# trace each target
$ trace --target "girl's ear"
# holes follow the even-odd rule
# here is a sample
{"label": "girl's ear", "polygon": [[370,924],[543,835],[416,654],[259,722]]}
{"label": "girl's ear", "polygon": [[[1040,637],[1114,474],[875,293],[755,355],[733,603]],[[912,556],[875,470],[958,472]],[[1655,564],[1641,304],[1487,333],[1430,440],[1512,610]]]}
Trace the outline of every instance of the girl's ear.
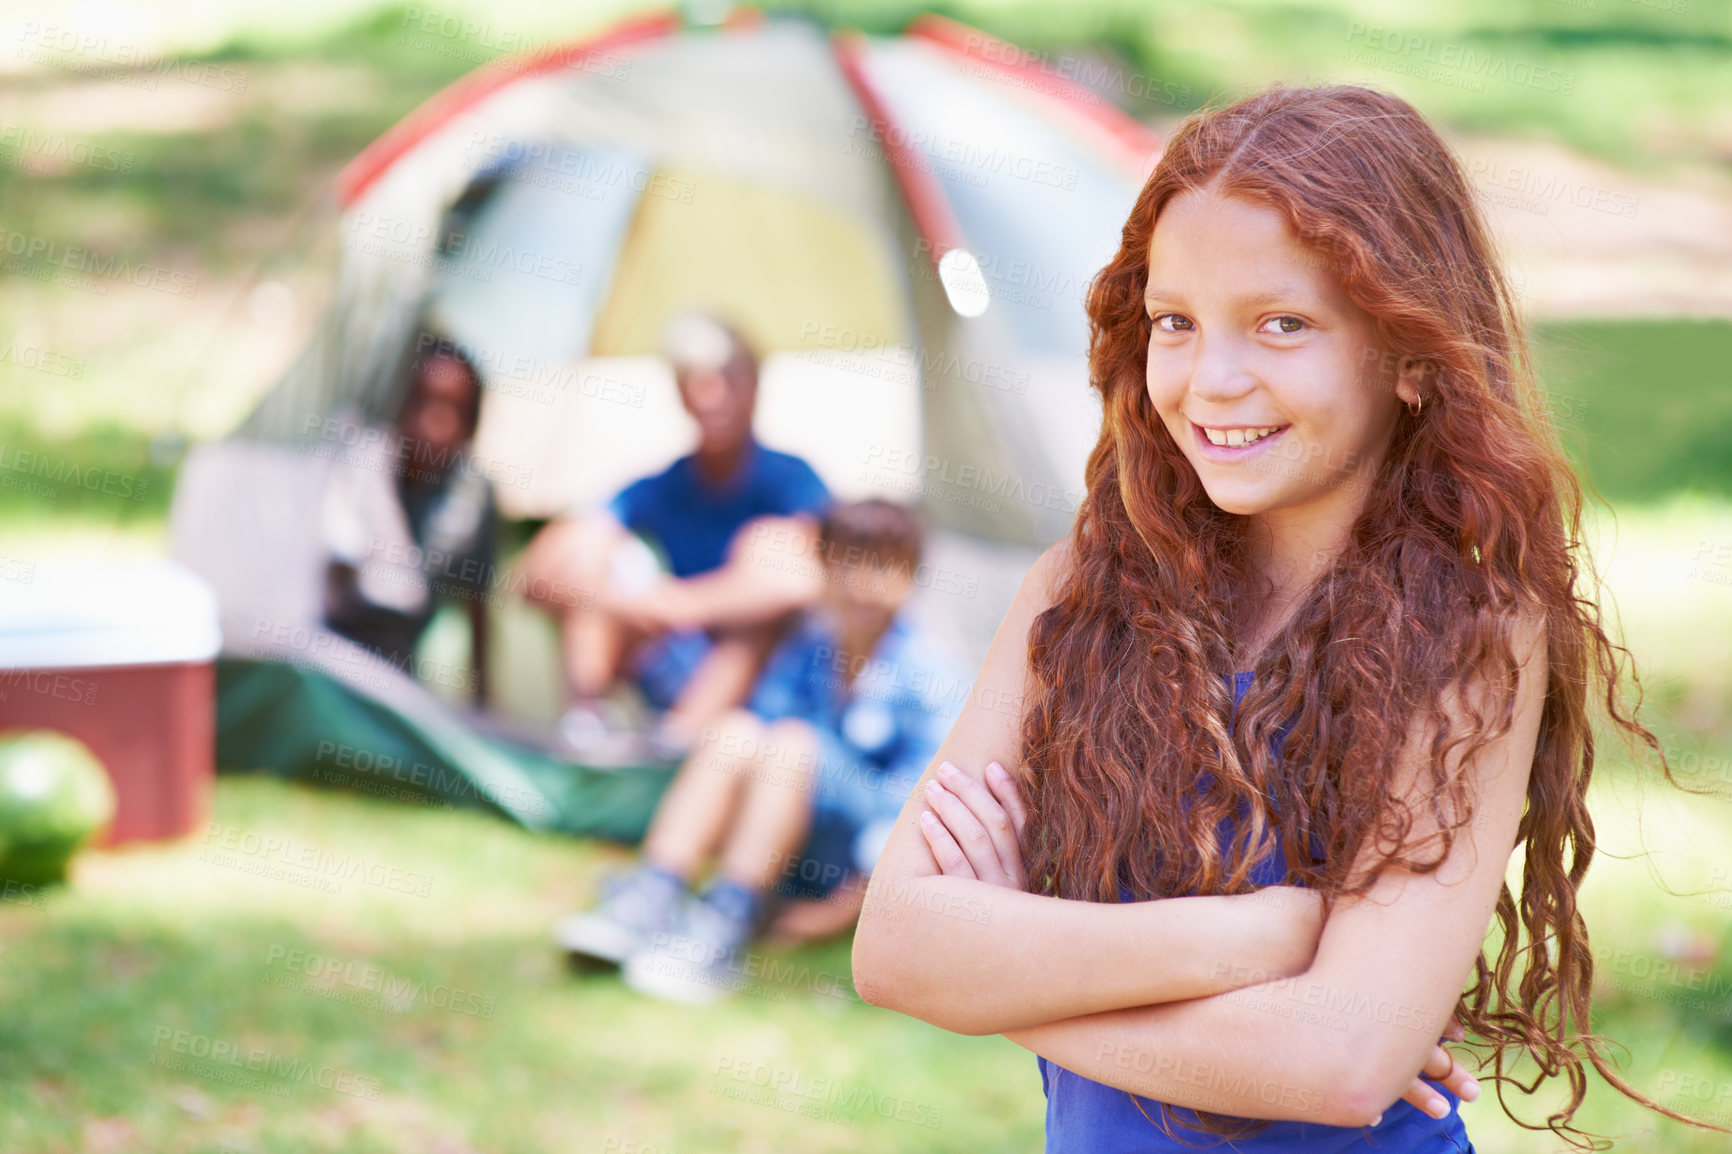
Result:
{"label": "girl's ear", "polygon": [[1398,365],[1395,391],[1398,398],[1411,408],[1422,403],[1433,384],[1433,367],[1430,362],[1418,357],[1403,357]]}

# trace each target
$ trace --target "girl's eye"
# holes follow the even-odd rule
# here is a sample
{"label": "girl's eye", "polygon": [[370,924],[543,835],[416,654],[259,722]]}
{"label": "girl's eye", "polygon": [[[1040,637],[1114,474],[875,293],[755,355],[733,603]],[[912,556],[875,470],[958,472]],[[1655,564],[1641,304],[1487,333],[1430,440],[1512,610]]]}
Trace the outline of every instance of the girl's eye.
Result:
{"label": "girl's eye", "polygon": [[1194,326],[1190,319],[1178,314],[1166,313],[1159,314],[1152,318],[1154,326],[1162,331],[1169,332],[1188,331]]}
{"label": "girl's eye", "polygon": [[[1296,316],[1284,315],[1272,318],[1263,325],[1260,331],[1278,333],[1282,335],[1290,335],[1298,332],[1305,327],[1305,322]],[[1271,329],[1270,325],[1277,326]]]}

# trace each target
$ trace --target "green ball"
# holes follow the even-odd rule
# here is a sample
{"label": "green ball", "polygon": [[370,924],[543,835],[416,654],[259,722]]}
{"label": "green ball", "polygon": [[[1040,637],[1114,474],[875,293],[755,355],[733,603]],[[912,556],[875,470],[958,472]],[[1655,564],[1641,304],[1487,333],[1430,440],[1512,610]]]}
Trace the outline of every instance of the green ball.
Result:
{"label": "green ball", "polygon": [[107,771],[85,744],[65,734],[43,730],[0,734],[0,879],[35,885],[65,880],[67,864],[80,847],[114,818],[116,798]]}

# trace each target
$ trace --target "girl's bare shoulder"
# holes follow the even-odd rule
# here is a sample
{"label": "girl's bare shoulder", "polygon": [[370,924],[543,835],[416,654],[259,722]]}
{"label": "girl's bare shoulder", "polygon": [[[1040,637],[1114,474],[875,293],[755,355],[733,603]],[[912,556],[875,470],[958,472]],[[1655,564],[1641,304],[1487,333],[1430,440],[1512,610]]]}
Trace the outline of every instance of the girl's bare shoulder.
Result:
{"label": "girl's bare shoulder", "polygon": [[1040,554],[1026,572],[994,635],[977,679],[977,686],[999,678],[1005,685],[1021,682],[1026,673],[1027,646],[1037,618],[1056,603],[1072,565],[1071,542],[1066,538],[1050,546]]}
{"label": "girl's bare shoulder", "polygon": [[1074,566],[1074,542],[1068,534],[1042,552],[1031,567],[1024,579],[1021,595],[1027,597],[1036,612],[1043,611],[1055,603]]}

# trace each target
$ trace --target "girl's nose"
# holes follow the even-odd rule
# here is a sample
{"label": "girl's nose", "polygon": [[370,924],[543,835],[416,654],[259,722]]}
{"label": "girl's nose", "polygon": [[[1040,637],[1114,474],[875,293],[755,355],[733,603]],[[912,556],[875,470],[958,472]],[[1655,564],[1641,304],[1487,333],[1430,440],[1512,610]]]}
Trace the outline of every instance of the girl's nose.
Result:
{"label": "girl's nose", "polygon": [[1237,343],[1225,338],[1203,338],[1197,342],[1195,356],[1191,368],[1189,392],[1202,401],[1227,401],[1243,396],[1256,386],[1256,378],[1245,366]]}

